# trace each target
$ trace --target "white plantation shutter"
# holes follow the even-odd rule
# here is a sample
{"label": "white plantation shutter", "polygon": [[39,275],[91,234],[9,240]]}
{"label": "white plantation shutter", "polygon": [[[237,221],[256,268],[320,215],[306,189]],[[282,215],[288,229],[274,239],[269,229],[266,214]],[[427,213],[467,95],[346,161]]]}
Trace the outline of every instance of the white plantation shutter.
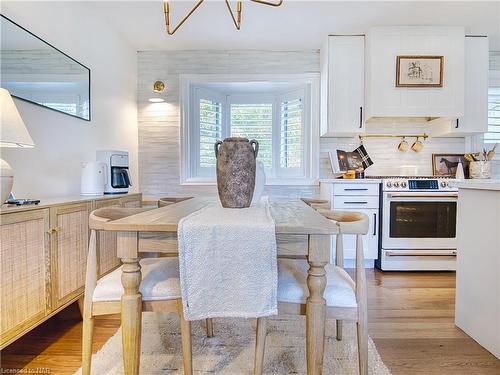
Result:
{"label": "white plantation shutter", "polygon": [[488,91],[488,132],[484,136],[484,143],[500,143],[500,86],[498,87],[490,87]]}
{"label": "white plantation shutter", "polygon": [[249,103],[239,102],[243,99],[238,99],[238,102],[231,102],[230,107],[230,133],[232,137],[241,137],[258,140],[259,145],[258,160],[262,161],[266,168],[272,168],[273,160],[272,156],[273,128],[273,101],[260,103]]}
{"label": "white plantation shutter", "polygon": [[202,168],[214,168],[216,165],[216,160],[214,150],[214,145],[216,141],[222,139],[222,104],[220,103],[205,99],[200,99],[199,104],[200,115],[199,120],[199,166]]}
{"label": "white plantation shutter", "polygon": [[303,156],[303,144],[302,140],[303,130],[303,101],[301,97],[283,101],[280,104],[280,168],[301,168]]}
{"label": "white plantation shutter", "polygon": [[484,142],[487,149],[486,144],[496,143],[500,143],[500,51],[490,51],[489,62],[489,78],[488,101],[488,132],[484,134]]}
{"label": "white plantation shutter", "polygon": [[216,92],[198,87],[195,92],[194,100],[195,106],[193,119],[194,127],[192,135],[193,148],[192,171],[193,176],[204,178],[212,178],[215,174],[216,161],[214,149],[215,142],[223,139],[225,134],[224,117],[225,97],[220,95]]}

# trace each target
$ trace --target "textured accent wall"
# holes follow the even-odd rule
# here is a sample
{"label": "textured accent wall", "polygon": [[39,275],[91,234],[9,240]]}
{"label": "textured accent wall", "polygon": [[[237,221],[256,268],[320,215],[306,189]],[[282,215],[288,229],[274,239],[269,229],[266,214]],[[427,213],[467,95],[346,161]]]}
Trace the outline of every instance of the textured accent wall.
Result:
{"label": "textured accent wall", "polygon": [[[138,52],[138,92],[139,160],[140,188],[145,196],[186,195],[216,194],[216,188],[212,186],[180,186],[180,120],[179,97],[179,75],[184,74],[249,74],[253,73],[284,74],[319,72],[319,51],[314,50],[291,52],[256,51],[182,51]],[[291,196],[310,196],[317,191],[317,187],[283,187],[269,188],[267,193]],[[166,84],[166,103],[149,103],[153,81],[160,79]]]}
{"label": "textured accent wall", "polygon": [[[216,188],[212,186],[183,186],[179,185],[180,161],[180,121],[179,98],[179,74],[247,74],[251,73],[284,74],[319,72],[319,51],[313,50],[285,52],[281,51],[207,51],[159,51],[138,53],[138,106],[139,128],[139,174],[141,191],[147,196],[166,196],[216,194]],[[397,174],[399,165],[411,164],[419,166],[419,174],[431,174],[431,153],[464,153],[465,143],[464,138],[436,138],[427,140],[424,144],[424,149],[418,154],[411,151],[403,153],[396,150],[398,139],[371,139],[364,142],[366,147],[376,164],[367,170],[367,174]],[[347,150],[353,149],[359,145],[358,140],[353,138],[322,138],[321,143],[321,157],[320,176],[327,178],[332,176],[328,153],[335,147]],[[318,194],[318,188],[314,186],[274,186],[267,188],[267,194],[291,197],[312,196]],[[425,131],[427,125],[411,123],[368,124],[367,132],[406,132]],[[158,79],[164,81],[166,85],[165,103],[148,103],[153,82]]]}

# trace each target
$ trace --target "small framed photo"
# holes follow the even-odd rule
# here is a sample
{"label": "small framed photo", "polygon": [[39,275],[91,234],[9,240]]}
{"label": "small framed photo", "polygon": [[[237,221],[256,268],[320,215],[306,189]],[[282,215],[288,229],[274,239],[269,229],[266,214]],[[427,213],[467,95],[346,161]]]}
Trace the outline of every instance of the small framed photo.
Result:
{"label": "small framed photo", "polygon": [[468,178],[468,161],[465,159],[464,154],[432,154],[432,164],[433,176],[450,177],[455,177],[457,168],[460,161],[464,170],[464,174],[465,178]]}
{"label": "small framed photo", "polygon": [[397,56],[396,67],[396,87],[443,87],[443,76],[444,56]]}

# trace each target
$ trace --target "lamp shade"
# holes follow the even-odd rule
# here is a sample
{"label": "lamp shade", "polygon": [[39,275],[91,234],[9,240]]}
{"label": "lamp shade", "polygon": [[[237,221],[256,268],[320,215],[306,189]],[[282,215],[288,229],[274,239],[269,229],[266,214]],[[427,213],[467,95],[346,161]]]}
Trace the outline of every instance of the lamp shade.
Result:
{"label": "lamp shade", "polygon": [[21,117],[9,92],[5,88],[0,88],[0,147],[34,147],[34,143]]}

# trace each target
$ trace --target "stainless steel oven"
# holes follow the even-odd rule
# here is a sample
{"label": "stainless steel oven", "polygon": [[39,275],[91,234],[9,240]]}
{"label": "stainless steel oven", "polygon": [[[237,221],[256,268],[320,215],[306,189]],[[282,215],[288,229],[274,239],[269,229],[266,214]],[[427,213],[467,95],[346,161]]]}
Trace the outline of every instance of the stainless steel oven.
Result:
{"label": "stainless steel oven", "polygon": [[379,256],[380,268],[386,270],[454,270],[457,245],[456,233],[457,205],[458,193],[451,180],[439,179],[401,179],[397,180],[384,181],[382,204],[382,233],[381,248]]}

